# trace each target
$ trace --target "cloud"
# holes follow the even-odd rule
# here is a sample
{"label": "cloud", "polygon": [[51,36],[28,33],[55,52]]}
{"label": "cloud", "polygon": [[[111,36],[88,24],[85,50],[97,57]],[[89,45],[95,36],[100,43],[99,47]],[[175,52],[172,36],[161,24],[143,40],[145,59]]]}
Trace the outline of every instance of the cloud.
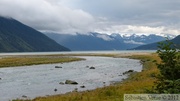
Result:
{"label": "cloud", "polygon": [[[132,26],[142,30],[142,31],[139,32],[148,33],[154,32],[163,33],[168,33],[177,35],[180,34],[180,21],[179,23],[180,17],[180,1],[178,0],[149,0],[151,1],[143,0],[91,0],[87,2],[88,1],[82,0],[66,0],[65,4],[69,4],[75,8],[80,8],[90,13],[94,16],[100,16],[105,18],[108,19],[108,22],[103,22],[108,26],[102,25],[98,25],[104,27],[97,27],[102,30],[107,29],[113,28],[110,30],[120,30],[118,29],[113,29],[117,26],[123,28],[123,30],[117,32],[123,32],[124,28],[128,28],[124,30],[135,29],[134,28]],[[134,30],[133,34],[134,33],[138,33],[139,31]],[[125,26],[130,26],[132,27],[131,28],[127,27],[123,27]],[[133,33],[130,31],[127,32]],[[74,3],[77,2],[79,3]]]}
{"label": "cloud", "polygon": [[146,44],[142,42],[137,42],[133,40],[129,40],[131,41],[124,41],[124,43],[132,44],[136,44],[141,45]]}
{"label": "cloud", "polygon": [[170,34],[179,35],[180,31],[180,29],[167,28],[162,26],[158,27],[142,26],[125,25],[124,25],[112,25],[108,27],[106,27],[102,29],[101,28],[96,30],[95,32],[104,33],[110,34],[113,33],[120,33],[124,34],[126,33],[131,34],[135,33],[142,34],[155,34],[159,35],[164,34]]}
{"label": "cloud", "polygon": [[89,27],[89,25],[94,23],[94,17],[90,14],[80,9],[72,9],[58,3],[54,3],[57,1],[55,0],[53,2],[46,0],[0,0],[0,14],[4,16],[9,16],[14,18],[38,30],[45,31],[57,31],[63,33],[70,33],[75,32],[88,31],[92,28]]}
{"label": "cloud", "polygon": [[103,34],[98,34],[97,37],[102,39],[106,41],[110,41],[115,40],[107,35]]}
{"label": "cloud", "polygon": [[96,31],[94,32],[110,33],[108,34],[115,33],[147,33],[166,34],[166,33],[170,34],[179,35],[180,33],[180,21],[179,23],[180,17],[180,0],[149,0],[151,1],[143,0],[88,0],[90,1],[82,0],[0,0],[0,15],[5,16],[9,16],[14,18],[38,30],[43,31],[52,31],[62,33],[74,33],[78,32],[80,33],[91,32]]}

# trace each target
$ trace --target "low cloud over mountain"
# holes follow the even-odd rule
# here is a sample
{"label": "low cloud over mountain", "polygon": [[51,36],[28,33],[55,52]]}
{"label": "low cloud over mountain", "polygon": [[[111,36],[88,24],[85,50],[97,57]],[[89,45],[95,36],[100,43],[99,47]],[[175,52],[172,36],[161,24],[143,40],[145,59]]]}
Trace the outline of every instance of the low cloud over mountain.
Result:
{"label": "low cloud over mountain", "polygon": [[115,33],[110,35],[97,33],[92,32],[90,33],[82,34],[78,33],[75,35],[65,34],[47,33],[44,34],[51,38],[55,40],[56,42],[60,43],[65,46],[74,51],[80,51],[97,50],[124,50],[129,49],[142,45],[151,43],[160,41],[165,40],[164,36],[155,35],[155,34],[146,35],[128,34],[115,34]]}
{"label": "low cloud over mountain", "polygon": [[145,33],[149,34],[153,33],[158,34],[167,34],[180,35],[180,22],[179,24],[180,16],[179,18],[180,12],[180,4],[179,0],[153,0],[149,1],[137,0],[91,0],[87,1],[83,0],[0,0],[0,16],[6,16],[14,18],[31,27],[39,31],[46,31],[62,33],[81,33],[90,32],[109,33],[107,34],[114,33]]}

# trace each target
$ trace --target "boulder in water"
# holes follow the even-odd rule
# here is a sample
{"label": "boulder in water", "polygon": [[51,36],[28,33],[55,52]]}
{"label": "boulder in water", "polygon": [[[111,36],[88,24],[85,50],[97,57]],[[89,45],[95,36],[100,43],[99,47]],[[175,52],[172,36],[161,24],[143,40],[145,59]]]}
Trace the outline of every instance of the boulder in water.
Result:
{"label": "boulder in water", "polygon": [[79,84],[75,81],[70,80],[66,80],[65,83],[66,84],[71,84],[76,85]]}
{"label": "boulder in water", "polygon": [[95,67],[91,66],[93,67],[88,68],[91,69],[95,69]]}
{"label": "boulder in water", "polygon": [[55,68],[63,68],[60,66],[55,66]]}

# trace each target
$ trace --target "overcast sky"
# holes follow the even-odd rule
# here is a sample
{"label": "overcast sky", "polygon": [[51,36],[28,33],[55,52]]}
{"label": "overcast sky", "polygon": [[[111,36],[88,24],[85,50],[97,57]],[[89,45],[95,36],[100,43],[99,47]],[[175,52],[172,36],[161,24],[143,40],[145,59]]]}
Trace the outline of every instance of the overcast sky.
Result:
{"label": "overcast sky", "polygon": [[180,0],[0,0],[0,16],[6,16],[11,17],[20,21],[23,23],[28,25],[40,31],[50,31],[62,33],[73,33],[80,32],[78,33],[92,32],[111,33],[145,33],[152,34],[150,33],[161,34],[169,34],[180,35]]}

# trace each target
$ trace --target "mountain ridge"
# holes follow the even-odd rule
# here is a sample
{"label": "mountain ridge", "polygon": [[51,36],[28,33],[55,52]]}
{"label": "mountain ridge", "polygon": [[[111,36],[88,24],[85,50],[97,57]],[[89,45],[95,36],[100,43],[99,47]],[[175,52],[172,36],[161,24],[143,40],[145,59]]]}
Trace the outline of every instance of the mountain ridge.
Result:
{"label": "mountain ridge", "polygon": [[65,46],[71,49],[71,50],[78,51],[96,50],[126,50],[132,48],[134,48],[138,46],[146,44],[160,41],[165,40],[165,38],[161,36],[154,35],[154,34],[146,36],[146,35],[137,36],[134,34],[128,37],[127,36],[121,37],[123,36],[117,33],[114,33],[110,35],[98,33],[96,32],[90,32],[85,34],[77,33],[75,35],[67,34],[48,33],[46,33],[48,32],[44,33],[44,34],[53,39],[57,42],[60,43]]}
{"label": "mountain ridge", "polygon": [[0,52],[36,52],[53,51],[69,51],[69,49],[65,47],[60,45],[53,40],[46,36],[40,32],[12,18],[9,18],[0,16]]}
{"label": "mountain ridge", "polygon": [[[158,43],[160,42],[157,42],[149,44],[136,47],[131,49],[132,50],[157,50],[158,48]],[[172,42],[174,42],[172,43],[176,46],[175,47],[180,49],[180,35],[179,35],[174,38],[168,41]],[[162,42],[166,42],[164,41],[159,41]]]}

